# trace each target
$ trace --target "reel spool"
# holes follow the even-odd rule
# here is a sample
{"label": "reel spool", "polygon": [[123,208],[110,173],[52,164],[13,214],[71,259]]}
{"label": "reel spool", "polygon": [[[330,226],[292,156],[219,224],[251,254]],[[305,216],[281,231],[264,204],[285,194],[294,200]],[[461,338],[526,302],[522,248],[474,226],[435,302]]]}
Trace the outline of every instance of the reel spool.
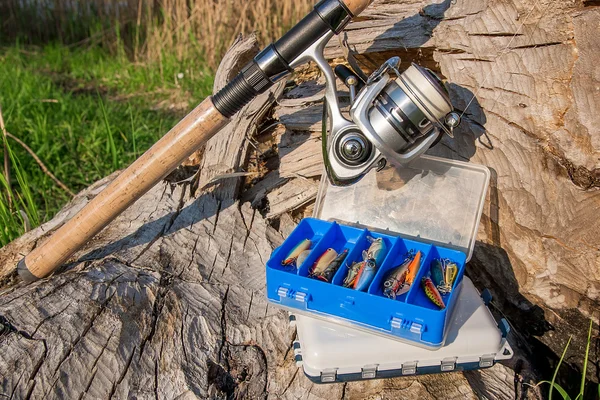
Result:
{"label": "reel spool", "polygon": [[[455,113],[447,91],[440,79],[431,71],[414,64],[401,74],[397,70],[400,60],[396,57],[389,60],[370,77],[366,87],[359,95],[351,110],[352,119],[368,139],[388,161],[394,164],[407,164],[422,154],[434,144],[444,131],[452,137],[452,129],[459,124],[459,116]],[[388,74],[389,69],[396,72],[397,78],[393,81]]]}
{"label": "reel spool", "polygon": [[[452,130],[460,123],[460,116],[453,109],[448,92],[439,78],[430,70],[413,64],[401,74],[398,70],[400,60],[397,56],[389,60],[373,73],[355,99],[356,88],[349,85],[353,103],[350,113],[355,126],[349,126],[339,130],[331,129],[330,142],[325,159],[329,178],[334,184],[345,185],[354,183],[373,167],[383,167],[386,161],[396,165],[409,163],[420,156],[438,141],[444,132],[453,137]],[[346,84],[359,80],[346,68],[337,66],[336,73]],[[390,72],[395,72],[396,79],[390,78]]]}

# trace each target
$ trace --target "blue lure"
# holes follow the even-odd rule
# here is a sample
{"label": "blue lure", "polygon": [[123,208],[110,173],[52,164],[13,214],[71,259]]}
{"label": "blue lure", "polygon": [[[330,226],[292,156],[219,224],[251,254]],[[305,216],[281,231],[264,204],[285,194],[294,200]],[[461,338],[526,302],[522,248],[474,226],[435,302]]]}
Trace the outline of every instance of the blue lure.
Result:
{"label": "blue lure", "polygon": [[370,243],[370,247],[365,251],[363,251],[363,259],[366,260],[370,259],[374,260],[377,266],[380,266],[384,259],[386,255],[387,251],[387,247],[385,243],[381,237],[376,239],[371,237],[367,237],[367,239]]}
{"label": "blue lure", "polygon": [[374,278],[376,274],[377,270],[377,265],[373,259],[367,259],[364,263],[359,272],[355,282],[354,288],[355,290],[364,291],[366,290]]}

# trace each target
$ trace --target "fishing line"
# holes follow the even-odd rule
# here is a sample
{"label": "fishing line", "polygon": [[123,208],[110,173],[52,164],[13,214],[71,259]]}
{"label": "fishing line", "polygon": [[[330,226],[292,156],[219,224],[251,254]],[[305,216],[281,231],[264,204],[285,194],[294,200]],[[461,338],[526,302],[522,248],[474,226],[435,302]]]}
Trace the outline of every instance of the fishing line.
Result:
{"label": "fishing line", "polygon": [[[515,33],[511,38],[509,42],[496,56],[491,63],[496,63],[497,59],[502,55],[509,49],[514,39],[518,36],[526,21],[532,13],[538,4],[536,0],[534,5],[525,17]],[[479,93],[491,75],[492,75],[493,69],[491,68],[469,102],[460,115],[461,119],[464,115],[469,107],[476,98]],[[519,58],[523,58],[520,55]],[[542,16],[539,20],[541,21]]]}

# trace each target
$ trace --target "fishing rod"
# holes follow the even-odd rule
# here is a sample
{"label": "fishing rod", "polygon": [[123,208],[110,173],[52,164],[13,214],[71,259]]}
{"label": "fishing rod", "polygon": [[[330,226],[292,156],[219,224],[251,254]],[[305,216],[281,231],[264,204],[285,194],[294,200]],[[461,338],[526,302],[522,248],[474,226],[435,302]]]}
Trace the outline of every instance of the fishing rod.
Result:
{"label": "fishing rod", "polygon": [[[345,28],[352,18],[360,14],[374,0],[321,0],[308,15],[277,41],[264,49],[225,87],[201,103],[146,152],[125,170],[79,212],[18,263],[17,270],[20,277],[28,283],[48,276],[127,208],[171,172],[226,125],[234,115],[259,94],[263,93],[299,66],[311,61],[316,63],[326,77],[325,111],[331,122],[331,128],[323,132],[323,153],[327,176],[332,183],[339,185],[351,185],[373,168],[381,168],[387,161],[397,164],[409,163],[438,141],[443,133],[452,134],[452,130],[460,121],[459,115],[455,113],[444,85],[433,72],[414,64],[402,73],[398,72],[400,58],[394,57],[385,63],[364,82],[350,69],[338,65],[334,74],[323,54],[325,45]],[[349,88],[353,103],[350,120],[341,114],[336,83],[336,74]]]}

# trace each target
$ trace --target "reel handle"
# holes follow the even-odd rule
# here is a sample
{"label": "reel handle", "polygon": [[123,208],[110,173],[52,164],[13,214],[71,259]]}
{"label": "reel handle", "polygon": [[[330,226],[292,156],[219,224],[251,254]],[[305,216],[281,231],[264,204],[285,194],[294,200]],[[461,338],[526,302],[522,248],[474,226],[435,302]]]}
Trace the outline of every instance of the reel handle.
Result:
{"label": "reel handle", "polygon": [[[347,86],[354,85],[358,93],[364,87],[365,83],[356,73],[349,68],[342,64],[335,66],[334,71],[337,77]],[[351,81],[355,81],[354,83]]]}

